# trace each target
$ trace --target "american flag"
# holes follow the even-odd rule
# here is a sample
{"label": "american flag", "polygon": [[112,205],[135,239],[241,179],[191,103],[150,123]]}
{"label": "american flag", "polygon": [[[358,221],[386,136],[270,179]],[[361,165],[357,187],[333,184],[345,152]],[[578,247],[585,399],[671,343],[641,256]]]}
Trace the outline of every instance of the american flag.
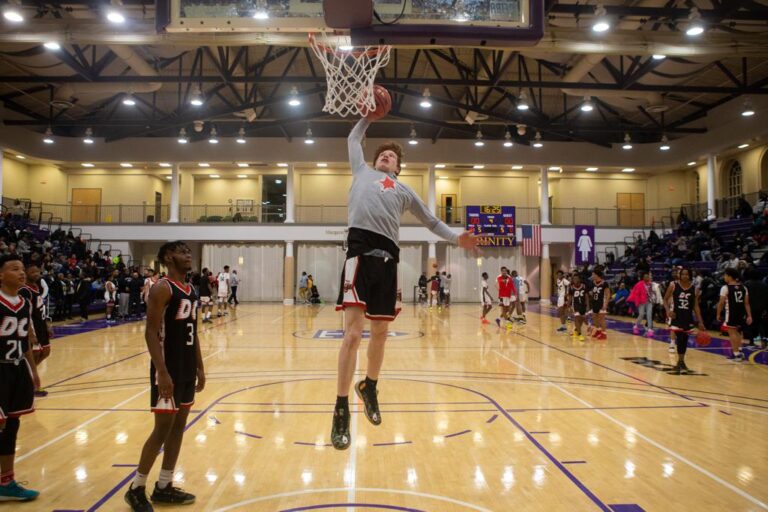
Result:
{"label": "american flag", "polygon": [[522,225],[523,252],[522,252],[523,256],[532,256],[541,257],[541,226],[537,224],[532,225]]}

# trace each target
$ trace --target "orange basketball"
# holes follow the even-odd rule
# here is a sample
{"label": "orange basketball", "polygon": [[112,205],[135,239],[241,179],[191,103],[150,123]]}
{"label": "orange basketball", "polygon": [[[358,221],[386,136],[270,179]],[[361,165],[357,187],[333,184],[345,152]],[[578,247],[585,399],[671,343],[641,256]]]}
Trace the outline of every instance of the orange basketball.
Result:
{"label": "orange basketball", "polygon": [[699,331],[696,336],[696,345],[702,347],[706,347],[710,345],[712,338],[710,334],[704,331]]}
{"label": "orange basketball", "polygon": [[375,84],[374,89],[374,94],[376,106],[376,109],[368,113],[365,117],[370,121],[375,121],[384,117],[390,112],[392,104],[391,96],[388,91],[383,87]]}

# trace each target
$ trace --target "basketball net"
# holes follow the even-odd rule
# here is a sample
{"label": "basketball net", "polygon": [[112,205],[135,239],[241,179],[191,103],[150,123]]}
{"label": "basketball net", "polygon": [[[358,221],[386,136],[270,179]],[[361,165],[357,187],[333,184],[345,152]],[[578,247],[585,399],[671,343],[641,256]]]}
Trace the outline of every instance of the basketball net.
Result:
{"label": "basketball net", "polygon": [[378,70],[388,64],[390,55],[390,46],[370,46],[351,48],[344,47],[337,38],[333,39],[325,34],[309,34],[309,43],[315,54],[322,64],[325,71],[327,83],[327,91],[325,104],[322,110],[331,114],[337,114],[343,117],[350,115],[366,116],[368,113],[377,110],[373,89]]}

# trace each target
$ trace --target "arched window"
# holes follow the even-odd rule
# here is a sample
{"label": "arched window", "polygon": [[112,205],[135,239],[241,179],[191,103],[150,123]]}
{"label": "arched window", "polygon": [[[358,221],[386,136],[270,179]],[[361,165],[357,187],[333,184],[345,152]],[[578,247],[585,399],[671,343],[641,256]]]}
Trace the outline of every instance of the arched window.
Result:
{"label": "arched window", "polygon": [[734,161],[731,165],[728,172],[728,196],[733,197],[741,195],[742,191],[742,169],[738,161]]}

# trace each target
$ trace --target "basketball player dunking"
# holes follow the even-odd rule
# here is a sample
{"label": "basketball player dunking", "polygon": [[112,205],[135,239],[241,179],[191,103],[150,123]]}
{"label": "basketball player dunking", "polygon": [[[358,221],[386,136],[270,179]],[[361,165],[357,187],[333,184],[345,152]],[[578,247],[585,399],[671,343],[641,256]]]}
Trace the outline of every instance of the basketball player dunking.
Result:
{"label": "basketball player dunking", "polygon": [[375,114],[360,120],[348,136],[349,161],[353,174],[353,182],[349,192],[349,202],[347,250],[337,307],[345,310],[345,333],[338,360],[337,398],[332,423],[331,440],[334,447],[340,450],[347,449],[351,445],[349,398],[349,389],[354,377],[358,347],[361,341],[364,321],[367,317],[371,321],[366,378],[355,385],[355,391],[363,402],[366,417],[374,425],[380,425],[381,419],[377,398],[377,384],[382,364],[389,323],[394,320],[399,310],[396,299],[398,294],[397,275],[399,229],[401,215],[408,209],[431,231],[441,238],[466,249],[474,250],[477,243],[475,237],[468,232],[458,235],[436,217],[410,188],[397,180],[402,162],[402,148],[392,141],[377,148],[373,168],[366,164],[362,146],[363,137],[370,123],[386,114],[377,110]]}
{"label": "basketball player dunking", "polygon": [[194,402],[195,392],[201,392],[205,385],[205,375],[197,331],[197,296],[191,284],[184,282],[187,274],[192,269],[192,258],[190,248],[183,242],[169,242],[160,246],[157,259],[168,268],[168,275],[152,287],[148,298],[145,337],[151,360],[150,372],[151,386],[151,406],[155,419],[154,429],[144,444],[135,477],[124,498],[134,512],[146,512],[154,509],[147,499],[145,489],[148,475],[162,447],[164,451],[159,479],[151,496],[152,503],[170,505],[184,505],[194,503],[196,497],[173,486],[171,481],[179,454],[189,411]]}

